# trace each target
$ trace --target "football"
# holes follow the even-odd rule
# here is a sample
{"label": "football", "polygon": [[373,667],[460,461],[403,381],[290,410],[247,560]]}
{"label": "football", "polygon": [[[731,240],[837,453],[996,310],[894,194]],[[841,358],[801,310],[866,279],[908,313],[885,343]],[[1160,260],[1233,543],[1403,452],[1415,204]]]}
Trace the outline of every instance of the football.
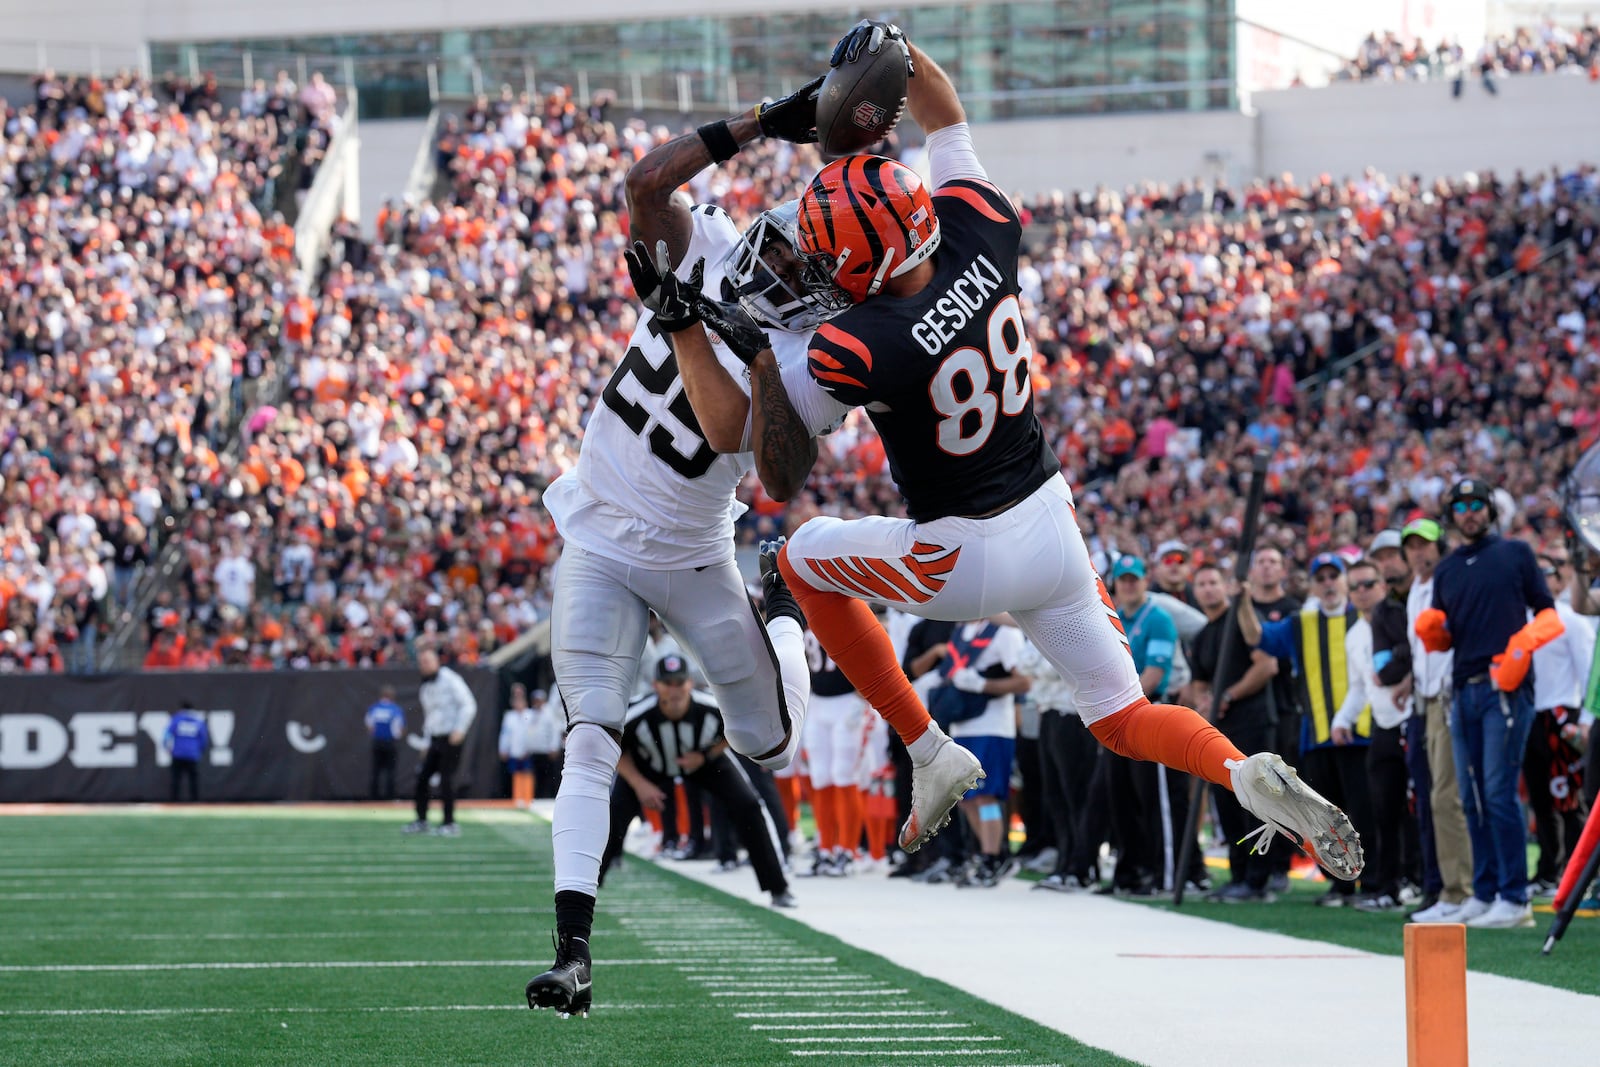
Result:
{"label": "football", "polygon": [[877,143],[893,130],[904,113],[908,75],[906,46],[898,40],[886,40],[876,54],[862,50],[854,62],[845,61],[828,72],[819,93],[816,125],[820,147],[825,154],[835,157],[859,152]]}

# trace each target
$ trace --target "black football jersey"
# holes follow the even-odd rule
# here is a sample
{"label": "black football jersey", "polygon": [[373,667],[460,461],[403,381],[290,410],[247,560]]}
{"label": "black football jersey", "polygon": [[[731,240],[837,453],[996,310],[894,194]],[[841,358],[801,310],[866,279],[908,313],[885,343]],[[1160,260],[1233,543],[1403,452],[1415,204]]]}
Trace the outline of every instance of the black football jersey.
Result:
{"label": "black football jersey", "polygon": [[876,296],[845,311],[818,329],[811,342],[810,369],[819,384],[843,402],[865,407],[883,442],[892,475],[914,520],[924,522],[949,515],[980,516],[1030,494],[1059,469],[1032,404],[1032,348],[1025,331],[1016,273],[1022,226],[1008,197],[988,182],[960,178],[940,188],[932,197],[941,232],[933,280],[913,297]]}
{"label": "black football jersey", "polygon": [[804,634],[804,647],[810,673],[812,695],[817,696],[839,696],[854,692],[854,686],[822,647],[815,635],[808,628]]}

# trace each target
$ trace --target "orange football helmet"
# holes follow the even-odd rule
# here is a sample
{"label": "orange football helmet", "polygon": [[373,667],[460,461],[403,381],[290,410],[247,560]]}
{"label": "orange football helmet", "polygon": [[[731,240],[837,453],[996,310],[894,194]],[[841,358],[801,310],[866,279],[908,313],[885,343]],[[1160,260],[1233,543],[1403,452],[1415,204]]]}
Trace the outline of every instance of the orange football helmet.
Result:
{"label": "orange football helmet", "polygon": [[929,194],[918,173],[903,164],[881,156],[852,155],[827,164],[812,181],[800,201],[797,250],[804,263],[802,278],[812,292],[828,286],[841,291],[855,304],[877,294],[887,279],[900,276],[928,258],[939,245],[940,229]]}

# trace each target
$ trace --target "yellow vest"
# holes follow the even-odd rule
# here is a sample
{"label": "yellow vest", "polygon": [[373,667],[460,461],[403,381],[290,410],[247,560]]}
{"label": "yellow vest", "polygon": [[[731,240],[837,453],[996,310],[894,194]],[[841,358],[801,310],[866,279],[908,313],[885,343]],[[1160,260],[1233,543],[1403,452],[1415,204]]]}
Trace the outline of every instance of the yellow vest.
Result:
{"label": "yellow vest", "polygon": [[[1330,618],[1314,603],[1302,610],[1295,632],[1301,670],[1302,692],[1308,714],[1302,730],[1302,748],[1320,747],[1331,743],[1331,723],[1348,691],[1346,637],[1348,630],[1360,617],[1352,605],[1342,615]],[[1363,743],[1371,736],[1371,708],[1363,708],[1354,732]]]}

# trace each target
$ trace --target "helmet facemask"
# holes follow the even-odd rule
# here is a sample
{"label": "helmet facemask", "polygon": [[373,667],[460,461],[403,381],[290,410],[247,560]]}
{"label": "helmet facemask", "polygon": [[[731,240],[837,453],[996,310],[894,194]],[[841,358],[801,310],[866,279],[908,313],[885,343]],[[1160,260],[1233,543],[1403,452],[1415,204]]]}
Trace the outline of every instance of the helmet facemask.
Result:
{"label": "helmet facemask", "polygon": [[[794,332],[805,332],[815,328],[849,306],[852,301],[827,278],[822,286],[813,285],[809,260],[800,255],[796,246],[796,225],[799,201],[789,201],[763,213],[741,236],[740,241],[725,259],[724,272],[741,306],[764,324]],[[764,254],[775,244],[781,245],[800,265],[796,278],[799,288],[774,270]]]}

